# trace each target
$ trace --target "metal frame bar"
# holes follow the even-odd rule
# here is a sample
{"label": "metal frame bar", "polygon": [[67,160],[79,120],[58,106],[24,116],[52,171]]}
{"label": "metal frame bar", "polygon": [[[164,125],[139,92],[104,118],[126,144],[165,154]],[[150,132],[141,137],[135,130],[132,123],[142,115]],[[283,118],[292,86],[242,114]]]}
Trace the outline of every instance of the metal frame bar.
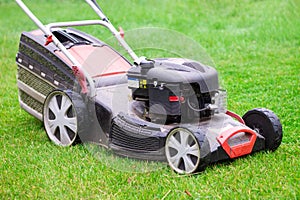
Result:
{"label": "metal frame bar", "polygon": [[119,42],[124,49],[125,49],[135,62],[139,62],[139,58],[138,57],[126,42],[121,36],[120,34],[110,22],[108,19],[101,10],[99,6],[92,0],[86,0],[86,1],[95,12],[101,19],[105,25],[104,26],[108,28]]}
{"label": "metal frame bar", "polygon": [[119,42],[120,44],[126,51],[131,57],[134,61],[134,62],[138,62],[139,58],[137,56],[134,52],[122,37],[121,38],[120,32],[119,32],[109,23],[105,21],[99,20],[81,20],[83,21],[78,21],[60,22],[51,23],[47,25],[46,24],[46,28],[50,30],[54,28],[65,27],[83,26],[94,25],[100,25],[105,27],[108,28],[113,35]]}

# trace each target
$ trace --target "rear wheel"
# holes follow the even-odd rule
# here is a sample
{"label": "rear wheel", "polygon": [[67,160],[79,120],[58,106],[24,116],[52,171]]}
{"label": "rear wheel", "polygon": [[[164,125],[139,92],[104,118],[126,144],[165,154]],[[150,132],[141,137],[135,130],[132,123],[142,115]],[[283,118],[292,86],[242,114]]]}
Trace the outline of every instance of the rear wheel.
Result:
{"label": "rear wheel", "polygon": [[79,133],[84,131],[85,123],[85,115],[86,111],[84,102],[79,94],[71,93],[72,92],[67,93],[59,90],[55,90],[48,95],[44,103],[43,114],[43,120],[46,133],[48,137],[51,141],[57,145],[64,146],[68,146],[80,143]]}
{"label": "rear wheel", "polygon": [[243,117],[244,122],[247,126],[254,130],[265,138],[265,146],[266,150],[274,151],[280,146],[282,139],[283,134],[282,133],[282,126],[278,117],[271,111],[267,109],[261,108],[257,108],[247,112]]}
{"label": "rear wheel", "polygon": [[178,173],[183,174],[189,174],[195,172],[198,168],[200,161],[200,146],[194,134],[187,130],[182,128],[176,128],[171,131],[168,135],[166,139],[165,149],[166,153],[166,157],[169,164],[172,169]]}

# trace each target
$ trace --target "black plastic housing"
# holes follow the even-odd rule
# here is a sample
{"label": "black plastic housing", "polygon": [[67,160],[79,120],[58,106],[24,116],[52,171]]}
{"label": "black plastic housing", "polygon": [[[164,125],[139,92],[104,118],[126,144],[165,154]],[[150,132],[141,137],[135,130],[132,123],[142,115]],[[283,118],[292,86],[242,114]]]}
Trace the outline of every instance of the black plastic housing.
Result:
{"label": "black plastic housing", "polygon": [[134,100],[142,101],[146,101],[146,109],[151,120],[153,121],[164,117],[171,123],[176,122],[180,122],[182,117],[186,119],[198,117],[203,118],[211,117],[210,116],[213,112],[206,108],[212,101],[211,95],[219,89],[218,75],[215,69],[194,61],[183,59],[156,59],[152,60],[143,60],[139,66],[131,68],[128,72],[128,85],[132,92],[132,96]]}

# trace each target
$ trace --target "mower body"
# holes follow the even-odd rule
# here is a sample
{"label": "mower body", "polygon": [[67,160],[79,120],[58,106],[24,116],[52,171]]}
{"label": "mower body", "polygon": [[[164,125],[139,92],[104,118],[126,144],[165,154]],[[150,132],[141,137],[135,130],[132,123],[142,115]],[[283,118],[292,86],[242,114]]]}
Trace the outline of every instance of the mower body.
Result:
{"label": "mower body", "polygon": [[[69,146],[79,141],[96,143],[110,149],[116,154],[127,157],[148,160],[166,161],[177,173],[192,173],[198,170],[203,170],[208,164],[222,160],[236,158],[263,150],[275,150],[280,144],[282,136],[282,129],[279,120],[273,112],[265,109],[255,109],[246,113],[243,118],[227,110],[226,105],[226,91],[219,88],[218,73],[214,68],[193,60],[181,58],[165,58],[143,59],[137,64],[133,64],[107,44],[92,36],[72,28],[56,28],[51,30],[51,35],[59,40],[59,45],[51,41],[45,46],[45,34],[40,30],[34,30],[30,32],[23,32],[20,38],[19,50],[16,56],[18,68],[17,82],[19,91],[19,101],[22,108],[35,117],[44,122],[46,132],[50,140],[61,146]],[[81,66],[81,76],[74,72],[74,62],[68,58],[69,53]],[[91,91],[93,85],[94,89],[93,96],[84,92],[83,87]],[[69,102],[67,108],[63,111],[64,102]],[[67,52],[60,48],[61,43]],[[86,84],[85,79],[93,81]],[[64,119],[66,123],[61,125]]]}

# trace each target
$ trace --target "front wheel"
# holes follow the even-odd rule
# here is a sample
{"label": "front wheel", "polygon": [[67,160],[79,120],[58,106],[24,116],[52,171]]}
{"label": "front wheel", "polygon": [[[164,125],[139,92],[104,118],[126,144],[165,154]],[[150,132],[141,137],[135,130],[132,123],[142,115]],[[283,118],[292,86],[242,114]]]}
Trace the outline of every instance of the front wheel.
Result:
{"label": "front wheel", "polygon": [[266,150],[274,151],[280,146],[282,139],[283,134],[282,131],[282,126],[278,117],[271,111],[267,109],[261,108],[257,108],[247,112],[243,117],[243,119],[248,127],[252,129],[261,135],[265,138],[265,146]]}
{"label": "front wheel", "polygon": [[200,161],[200,146],[195,136],[189,131],[185,129],[181,128],[176,128],[171,131],[168,135],[166,139],[165,149],[166,153],[166,157],[169,164],[171,168],[175,171],[180,174],[189,174],[195,172],[198,168]]}
{"label": "front wheel", "polygon": [[84,102],[79,94],[63,92],[65,91],[55,90],[48,95],[44,103],[43,114],[43,121],[45,130],[48,137],[51,141],[57,145],[64,146],[68,146],[76,144],[80,142],[79,134],[78,133],[83,131],[85,126],[85,115],[86,111]]}

